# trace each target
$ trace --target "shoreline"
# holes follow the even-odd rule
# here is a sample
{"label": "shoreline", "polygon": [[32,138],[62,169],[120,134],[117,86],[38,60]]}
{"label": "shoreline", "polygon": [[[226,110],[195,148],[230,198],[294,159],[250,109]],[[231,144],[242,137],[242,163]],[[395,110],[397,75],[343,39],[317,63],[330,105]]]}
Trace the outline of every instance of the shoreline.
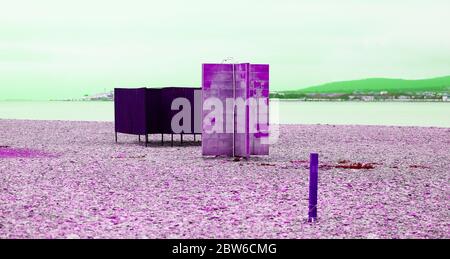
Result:
{"label": "shoreline", "polygon": [[382,100],[384,101],[378,100],[372,101],[352,100],[327,100],[329,99],[323,100],[312,100],[292,99],[291,99],[269,98],[271,99],[269,100],[276,101],[282,101],[303,102],[327,102],[348,103],[450,103],[450,101],[446,101],[438,100],[434,101],[428,100],[421,101],[417,100]]}
{"label": "shoreline", "polygon": [[[387,125],[365,124],[340,124],[318,123],[311,123],[307,124],[293,123],[278,123],[274,125],[283,126],[333,126],[337,127],[341,126],[372,127],[386,127],[415,128],[427,128],[446,129],[450,129],[450,127],[436,126],[431,126],[409,125]],[[49,122],[78,122],[83,123],[81,122],[103,123],[114,123],[114,121],[108,120],[59,120],[37,119],[18,119],[0,118],[0,122],[3,121],[26,121]]]}
{"label": "shoreline", "polygon": [[[440,99],[432,100],[400,100],[402,99],[396,100],[375,100],[371,101],[355,100],[335,100],[331,99],[315,100],[293,99],[285,98],[268,98],[272,101],[305,102],[327,102],[350,103],[449,103],[450,105],[450,101],[444,101]],[[112,100],[0,100],[0,102],[92,102],[96,103],[101,102],[115,102]]]}

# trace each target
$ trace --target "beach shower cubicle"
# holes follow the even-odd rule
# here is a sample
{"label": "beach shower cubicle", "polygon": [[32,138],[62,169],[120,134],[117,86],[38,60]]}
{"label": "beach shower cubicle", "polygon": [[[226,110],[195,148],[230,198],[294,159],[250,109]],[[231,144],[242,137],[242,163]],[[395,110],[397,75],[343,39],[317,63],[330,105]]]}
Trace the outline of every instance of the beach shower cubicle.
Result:
{"label": "beach shower cubicle", "polygon": [[[195,119],[195,112],[199,117],[202,112],[198,109],[193,108],[196,101],[197,107],[201,107],[201,98],[195,98],[195,91],[201,92],[201,88],[179,87],[166,87],[164,88],[114,88],[114,95],[115,123],[115,140],[118,141],[118,133],[130,134],[139,136],[139,142],[141,136],[145,136],[145,143],[147,146],[149,134],[161,134],[161,143],[164,144],[164,134],[171,134],[171,143],[173,146],[173,134],[180,134],[181,144],[183,141],[183,135],[190,134],[194,134],[194,141],[196,135],[201,133],[201,128],[200,121]],[[171,126],[172,119],[179,111],[172,109],[172,104],[174,100],[181,97],[187,99],[192,106],[190,110],[188,109],[190,113],[190,118],[189,129],[178,132],[174,131]]]}
{"label": "beach shower cubicle", "polygon": [[[248,157],[252,155],[269,155],[269,65],[263,64],[254,64],[244,63],[242,64],[203,64],[202,96],[203,100],[202,129],[202,154],[205,156],[215,156],[222,155],[236,157]],[[223,107],[216,107],[221,103]]]}

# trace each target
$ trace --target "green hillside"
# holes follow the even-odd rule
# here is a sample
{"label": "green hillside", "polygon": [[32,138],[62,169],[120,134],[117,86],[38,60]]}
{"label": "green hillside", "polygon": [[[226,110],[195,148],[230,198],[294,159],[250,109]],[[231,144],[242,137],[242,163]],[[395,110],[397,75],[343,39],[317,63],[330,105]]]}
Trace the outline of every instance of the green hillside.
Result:
{"label": "green hillside", "polygon": [[423,92],[450,92],[450,76],[436,78],[419,80],[388,79],[384,78],[376,78],[359,80],[336,82],[310,87],[292,91],[284,91],[281,93],[290,94],[322,93],[337,93],[348,94],[356,92],[363,93],[386,91],[390,93]]}

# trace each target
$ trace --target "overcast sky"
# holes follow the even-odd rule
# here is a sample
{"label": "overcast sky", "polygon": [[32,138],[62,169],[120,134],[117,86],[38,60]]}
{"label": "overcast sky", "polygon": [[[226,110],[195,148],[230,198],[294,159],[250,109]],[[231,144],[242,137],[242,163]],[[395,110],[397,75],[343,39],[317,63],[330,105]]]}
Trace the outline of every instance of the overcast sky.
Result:
{"label": "overcast sky", "polygon": [[341,0],[337,1],[321,0],[229,0],[225,1],[203,0],[127,0],[121,1],[107,0],[78,0],[74,1],[54,0],[16,0],[12,1],[0,0],[0,99],[42,99],[78,97],[118,87],[161,86],[201,86],[201,62],[220,62],[227,57],[234,57],[237,62],[267,63],[271,65],[271,90],[293,89],[326,82],[373,77],[389,77],[413,79],[450,75],[450,0]]}

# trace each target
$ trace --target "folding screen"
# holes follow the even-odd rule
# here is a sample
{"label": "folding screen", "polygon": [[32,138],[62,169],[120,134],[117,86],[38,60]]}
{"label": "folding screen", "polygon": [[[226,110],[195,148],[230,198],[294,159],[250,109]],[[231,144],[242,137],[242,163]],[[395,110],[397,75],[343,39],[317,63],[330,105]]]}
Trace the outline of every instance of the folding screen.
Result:
{"label": "folding screen", "polygon": [[[269,99],[269,65],[256,65],[246,63],[242,64],[203,64],[203,78],[202,82],[203,90],[203,106],[202,121],[203,125],[202,144],[202,151],[203,155],[222,155],[247,157],[250,155],[269,155],[269,145],[264,141],[268,139],[269,121],[269,115],[268,111]],[[235,104],[231,108],[227,107],[230,103]],[[253,99],[255,105],[251,105],[251,99]],[[214,116],[211,115],[213,111]]]}
{"label": "folding screen", "polygon": [[[117,133],[122,133],[138,135],[143,135],[159,133],[164,134],[177,134],[180,132],[174,132],[171,126],[172,118],[180,111],[176,110],[172,110],[172,102],[177,98],[186,98],[190,106],[190,129],[182,134],[201,134],[201,88],[179,87],[168,87],[166,88],[140,88],[136,89],[124,88],[115,88],[115,119],[116,141],[117,139]],[[199,92],[199,97],[195,98],[195,91]],[[183,107],[183,109],[188,109],[188,107]]]}

